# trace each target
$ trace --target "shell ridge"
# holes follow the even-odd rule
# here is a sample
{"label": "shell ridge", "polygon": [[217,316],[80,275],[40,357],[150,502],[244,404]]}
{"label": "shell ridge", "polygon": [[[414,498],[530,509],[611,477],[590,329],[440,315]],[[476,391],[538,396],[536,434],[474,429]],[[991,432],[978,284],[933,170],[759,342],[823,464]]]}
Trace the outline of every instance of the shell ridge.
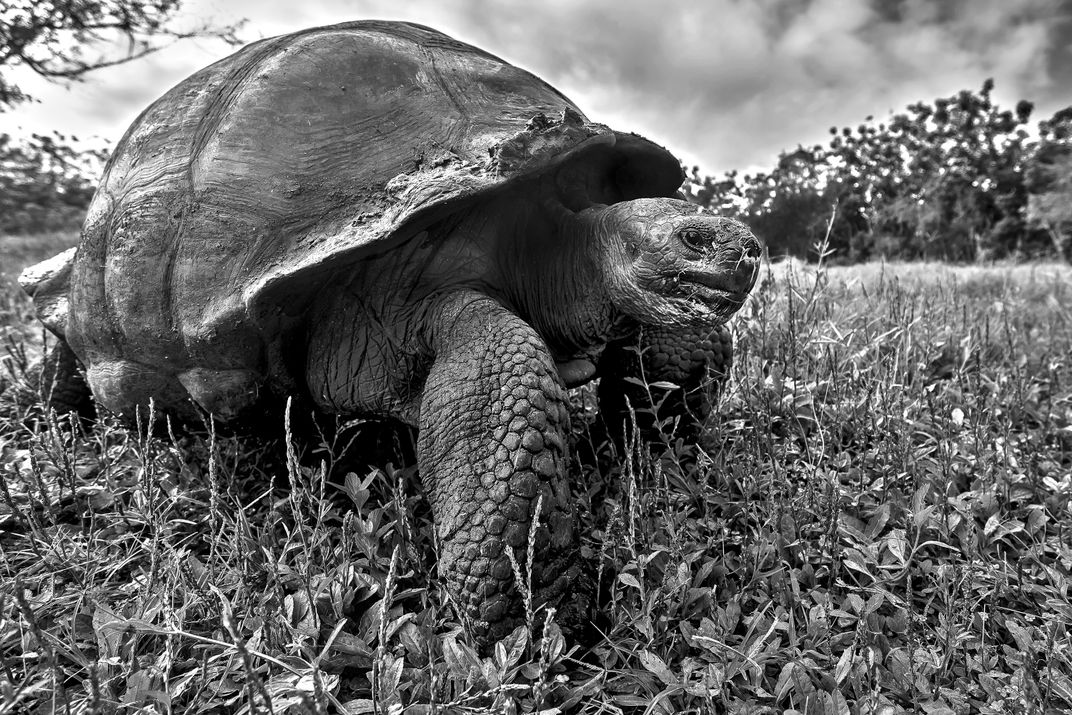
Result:
{"label": "shell ridge", "polygon": [[464,107],[462,103],[456,95],[454,89],[444,75],[439,67],[435,57],[423,44],[418,43],[417,46],[428,62],[437,80],[437,83],[460,116],[466,117],[467,124],[471,122],[468,118]]}
{"label": "shell ridge", "polygon": [[[277,55],[281,45],[285,44],[290,40],[285,36],[279,36],[256,43],[248,48],[250,55],[246,62],[238,62],[223,82],[224,90],[210,103],[208,110],[198,123],[192,137],[185,167],[185,188],[182,205],[178,213],[177,225],[170,227],[177,238],[183,235],[194,198],[196,182],[195,166],[210,139],[217,130],[222,117],[232,105],[235,98],[245,88],[247,80],[262,67],[267,60]],[[162,284],[162,321],[164,330],[173,334],[178,330],[175,308],[178,302],[177,287],[174,278],[182,241],[173,240],[168,243],[167,251],[163,257]],[[188,352],[191,346],[185,331],[179,330],[183,344]],[[315,30],[300,34],[312,34]]]}

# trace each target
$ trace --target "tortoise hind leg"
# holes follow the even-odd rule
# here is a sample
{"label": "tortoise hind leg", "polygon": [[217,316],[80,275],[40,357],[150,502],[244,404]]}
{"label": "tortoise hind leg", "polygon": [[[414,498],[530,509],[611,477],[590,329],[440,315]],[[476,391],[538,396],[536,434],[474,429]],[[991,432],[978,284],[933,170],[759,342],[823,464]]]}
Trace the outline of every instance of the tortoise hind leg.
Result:
{"label": "tortoise hind leg", "polygon": [[3,403],[21,409],[30,408],[39,405],[63,415],[73,412],[86,417],[93,416],[92,396],[86,383],[81,363],[65,341],[59,340],[55,345],[48,349],[43,357],[26,368],[23,378],[3,392]]}
{"label": "tortoise hind leg", "polygon": [[144,412],[153,398],[158,405],[167,406],[172,413],[183,419],[195,420],[197,415],[187,392],[176,378],[153,368],[134,361],[121,359],[98,359],[86,370],[86,379],[99,405],[129,420],[134,420],[139,409]]}
{"label": "tortoise hind leg", "polygon": [[224,369],[192,368],[181,373],[176,377],[197,404],[208,413],[227,422],[234,420],[244,414],[248,415],[250,410],[258,404],[262,380],[255,371],[243,369]]}
{"label": "tortoise hind leg", "polygon": [[261,380],[251,370],[218,370],[195,368],[174,375],[136,361],[120,359],[97,359],[87,371],[86,378],[99,404],[122,417],[133,419],[139,409],[146,410],[151,399],[162,409],[183,421],[196,422],[200,418],[195,405],[227,423],[247,411],[257,402]]}
{"label": "tortoise hind leg", "polygon": [[61,340],[46,353],[42,363],[38,390],[44,404],[62,414],[72,412],[85,416],[93,415],[92,394],[86,381],[83,366],[66,341]]}

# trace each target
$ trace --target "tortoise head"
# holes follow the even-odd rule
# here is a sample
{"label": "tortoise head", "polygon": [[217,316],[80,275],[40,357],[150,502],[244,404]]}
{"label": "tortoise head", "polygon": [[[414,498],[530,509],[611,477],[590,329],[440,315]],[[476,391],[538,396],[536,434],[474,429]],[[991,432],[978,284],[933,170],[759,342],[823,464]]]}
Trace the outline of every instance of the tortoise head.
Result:
{"label": "tortoise head", "polygon": [[745,225],[729,218],[701,213],[696,205],[681,200],[665,198],[646,198],[621,202],[597,209],[599,226],[610,299],[617,309],[642,323],[670,325],[716,324],[724,321],[742,306],[757,277],[761,252],[760,243]]}

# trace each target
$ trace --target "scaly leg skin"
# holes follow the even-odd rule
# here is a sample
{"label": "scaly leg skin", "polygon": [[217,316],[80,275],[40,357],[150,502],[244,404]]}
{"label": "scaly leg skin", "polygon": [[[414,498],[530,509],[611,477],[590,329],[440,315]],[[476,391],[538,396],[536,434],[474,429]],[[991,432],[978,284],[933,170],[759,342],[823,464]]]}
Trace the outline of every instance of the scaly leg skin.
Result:
{"label": "scaly leg skin", "polygon": [[[620,447],[628,443],[634,423],[644,440],[655,441],[662,437],[681,438],[694,443],[702,439],[704,422],[712,411],[732,362],[732,340],[729,330],[723,325],[715,328],[700,328],[689,330],[643,326],[636,336],[610,344],[600,359],[599,405],[604,421]],[[657,386],[652,383],[672,383],[675,388]]]}
{"label": "scaly leg skin", "polygon": [[[437,309],[429,341],[436,356],[422,392],[419,421],[418,464],[432,507],[439,546],[439,569],[453,598],[457,600],[477,640],[485,645],[501,638],[517,626],[524,611],[507,551],[511,550],[524,573],[530,528],[534,517],[539,519],[534,541],[532,584],[534,607],[561,596],[569,582],[575,544],[566,473],[566,440],[568,421],[565,392],[545,344],[529,325],[487,296],[468,292],[449,296]],[[541,515],[535,515],[537,500],[543,494]]]}

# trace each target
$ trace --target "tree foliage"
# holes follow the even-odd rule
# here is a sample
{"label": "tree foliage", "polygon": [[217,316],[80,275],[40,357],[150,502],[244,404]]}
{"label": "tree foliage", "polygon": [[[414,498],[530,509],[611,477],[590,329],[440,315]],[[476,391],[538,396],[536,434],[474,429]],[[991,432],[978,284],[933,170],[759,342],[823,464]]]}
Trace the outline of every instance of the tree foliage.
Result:
{"label": "tree foliage", "polygon": [[236,45],[235,26],[214,27],[207,24],[183,27],[175,19],[183,0],[0,0],[0,112],[30,98],[11,77],[11,69],[22,66],[51,81],[75,81],[89,71],[130,61],[156,51],[173,41],[196,37],[215,37]]}
{"label": "tree foliage", "polygon": [[19,141],[6,134],[0,134],[0,234],[32,234],[50,231],[75,230],[80,226],[106,155],[103,150],[79,147],[77,138],[56,134],[50,136],[35,134],[26,140]]}
{"label": "tree foliage", "polygon": [[[1068,217],[1057,219],[1052,212],[1068,206],[1070,152],[1068,118],[1071,108],[1040,124],[1041,141],[1032,141],[1026,128],[1033,106],[1022,100],[1013,110],[1003,109],[992,101],[993,81],[987,80],[978,92],[964,90],[950,97],[915,104],[877,124],[871,116],[855,128],[832,128],[830,143],[783,153],[772,171],[741,178],[734,172],[718,180],[693,171],[688,193],[695,202],[742,218],[764,237],[772,253],[809,257],[821,241],[841,260],[854,261],[881,255],[905,259],[981,260],[1039,255],[1053,249],[1045,230],[1072,231]],[[1044,201],[1032,196],[1046,186],[1054,192]],[[1037,180],[1033,189],[1026,180],[1033,170]]]}
{"label": "tree foliage", "polygon": [[[50,81],[65,82],[77,80],[90,71],[140,58],[179,40],[196,37],[215,37],[235,45],[237,26],[184,25],[176,18],[183,0],[0,0],[0,112],[9,110],[30,98],[17,82],[15,69],[23,67]],[[17,139],[6,134],[0,135],[0,234],[21,234],[78,228],[90,200],[103,162],[104,151],[81,147],[73,136],[33,134],[29,139]]]}
{"label": "tree foliage", "polygon": [[1054,252],[1072,262],[1072,106],[1058,112],[1049,120],[1040,123],[1039,129],[1040,139],[1025,177],[1025,186],[1029,195],[1027,216],[1029,221],[1043,229],[1052,241]]}

